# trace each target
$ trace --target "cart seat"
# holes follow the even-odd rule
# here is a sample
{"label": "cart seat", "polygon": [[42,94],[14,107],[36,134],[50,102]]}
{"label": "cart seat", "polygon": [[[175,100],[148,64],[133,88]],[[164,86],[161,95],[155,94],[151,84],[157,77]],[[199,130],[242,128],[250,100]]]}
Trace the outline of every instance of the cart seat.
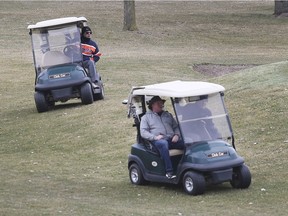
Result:
{"label": "cart seat", "polygon": [[65,55],[65,54],[60,51],[48,51],[43,55],[42,62],[42,67],[49,67],[51,66],[64,64],[72,62],[71,61],[71,59]]}
{"label": "cart seat", "polygon": [[176,149],[170,149],[169,152],[170,157],[173,156],[182,155],[184,152],[184,150]]}
{"label": "cart seat", "polygon": [[[154,153],[158,155],[159,153],[155,146],[153,145],[151,141],[141,138],[141,142],[139,143],[142,143],[146,149],[153,153]],[[169,156],[171,157],[181,155],[184,153],[184,150],[180,149],[170,149],[169,152]]]}

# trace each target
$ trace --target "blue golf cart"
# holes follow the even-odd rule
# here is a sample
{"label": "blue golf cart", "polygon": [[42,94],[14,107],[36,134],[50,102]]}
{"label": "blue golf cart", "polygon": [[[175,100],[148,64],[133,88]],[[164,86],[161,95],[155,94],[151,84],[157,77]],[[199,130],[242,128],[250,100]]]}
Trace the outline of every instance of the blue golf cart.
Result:
{"label": "blue golf cart", "polygon": [[87,25],[87,19],[84,17],[66,17],[62,18],[49,20],[39,22],[34,25],[29,25],[28,27],[31,38],[32,45],[32,49],[35,71],[35,92],[34,96],[36,107],[38,112],[43,112],[48,111],[51,107],[55,106],[55,102],[65,102],[73,98],[80,98],[83,104],[90,104],[97,100],[104,99],[104,88],[101,79],[97,86],[93,86],[87,68],[83,68],[81,46],[81,31],[82,27]]}

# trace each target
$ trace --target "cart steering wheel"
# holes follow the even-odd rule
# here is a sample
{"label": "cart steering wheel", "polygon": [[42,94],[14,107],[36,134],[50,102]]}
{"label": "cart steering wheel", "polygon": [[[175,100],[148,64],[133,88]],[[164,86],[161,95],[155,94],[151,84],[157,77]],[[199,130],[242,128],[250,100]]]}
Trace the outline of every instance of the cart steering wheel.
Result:
{"label": "cart steering wheel", "polygon": [[79,48],[80,50],[79,46],[70,44],[70,45],[65,46],[63,50],[63,52],[66,56],[70,57],[79,55],[80,51]]}

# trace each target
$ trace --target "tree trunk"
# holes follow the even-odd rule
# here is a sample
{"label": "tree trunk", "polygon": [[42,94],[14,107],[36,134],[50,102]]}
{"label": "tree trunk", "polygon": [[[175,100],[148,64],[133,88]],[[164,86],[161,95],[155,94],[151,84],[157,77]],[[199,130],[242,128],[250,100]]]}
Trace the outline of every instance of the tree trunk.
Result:
{"label": "tree trunk", "polygon": [[277,16],[278,16],[284,13],[288,13],[288,0],[275,0],[274,15]]}
{"label": "tree trunk", "polygon": [[127,30],[132,31],[138,30],[136,24],[135,6],[135,1],[133,0],[124,0],[124,25],[123,30]]}

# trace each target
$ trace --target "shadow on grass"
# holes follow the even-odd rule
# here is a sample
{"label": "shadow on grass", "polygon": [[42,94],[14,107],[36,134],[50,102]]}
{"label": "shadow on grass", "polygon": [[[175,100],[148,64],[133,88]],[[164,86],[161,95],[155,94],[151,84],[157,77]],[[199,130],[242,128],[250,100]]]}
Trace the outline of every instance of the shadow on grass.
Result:
{"label": "shadow on grass", "polygon": [[62,103],[58,104],[60,103],[57,104],[56,102],[55,106],[48,110],[51,111],[56,110],[60,110],[64,109],[63,110],[72,108],[76,108],[82,106],[87,106],[85,105],[84,105],[80,102],[71,102],[73,103],[69,102],[71,103]]}
{"label": "shadow on grass", "polygon": [[[158,190],[161,191],[163,190],[168,191],[173,193],[186,194],[181,183],[179,184],[160,183],[152,182],[150,182],[145,185],[141,186],[137,186],[137,187],[141,187],[142,189],[145,187],[149,187],[150,191],[151,189],[154,191]],[[216,185],[208,185],[207,184],[206,189],[203,195],[208,194],[206,195],[213,194],[224,194],[229,193],[235,191],[228,182],[225,183]]]}
{"label": "shadow on grass", "polygon": [[[51,107],[48,108],[50,109],[46,112],[42,112],[44,113],[56,111],[63,111],[75,108],[78,108],[83,106],[87,106],[88,105],[84,105],[80,102],[79,102],[73,101],[75,102],[60,103],[56,103],[55,106]],[[24,107],[23,107],[19,110],[17,109],[16,111],[14,110],[10,110],[11,115],[12,114],[16,114],[14,113],[18,111],[21,111],[21,114],[41,114],[39,113],[38,113],[35,104],[34,106]]]}

